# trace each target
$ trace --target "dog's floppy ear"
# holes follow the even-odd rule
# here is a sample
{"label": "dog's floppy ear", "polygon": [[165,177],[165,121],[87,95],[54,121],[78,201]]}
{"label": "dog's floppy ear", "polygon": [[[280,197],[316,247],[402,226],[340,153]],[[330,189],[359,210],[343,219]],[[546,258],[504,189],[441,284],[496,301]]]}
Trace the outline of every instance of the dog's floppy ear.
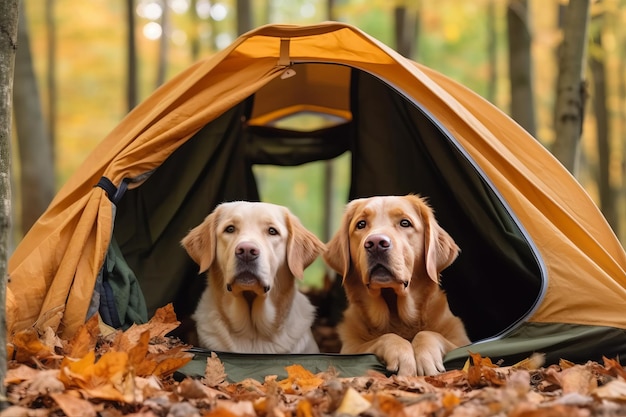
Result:
{"label": "dog's floppy ear", "polygon": [[199,273],[207,271],[210,267],[215,257],[216,245],[216,226],[219,210],[219,206],[215,211],[206,217],[202,223],[191,230],[180,242],[189,255],[200,267]]}
{"label": "dog's floppy ear", "polygon": [[415,201],[419,212],[422,214],[422,219],[424,223],[424,239],[426,270],[428,275],[434,282],[439,283],[439,276],[440,272],[449,266],[457,257],[460,251],[459,248],[451,236],[440,226],[436,220],[432,209],[419,197],[415,197],[419,202]]}
{"label": "dog's floppy ear", "polygon": [[325,245],[310,231],[304,227],[298,218],[287,209],[285,209],[286,224],[289,232],[287,247],[287,263],[292,274],[297,278],[302,279],[304,270],[324,251]]}
{"label": "dog's floppy ear", "polygon": [[348,273],[350,266],[350,255],[349,226],[355,211],[355,207],[354,204],[349,203],[346,207],[340,223],[339,229],[327,244],[327,247],[323,257],[326,264],[338,273],[345,279]]}

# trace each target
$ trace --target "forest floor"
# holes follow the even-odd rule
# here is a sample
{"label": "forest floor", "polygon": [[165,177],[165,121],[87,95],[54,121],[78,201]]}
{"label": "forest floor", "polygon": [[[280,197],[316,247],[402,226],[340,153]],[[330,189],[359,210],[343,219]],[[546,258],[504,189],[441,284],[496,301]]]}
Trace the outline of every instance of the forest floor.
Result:
{"label": "forest floor", "polygon": [[626,369],[615,359],[605,358],[603,363],[591,362],[580,364],[566,362],[544,367],[541,356],[532,357],[513,366],[501,367],[486,358],[474,354],[464,369],[450,371],[431,377],[386,376],[373,371],[361,376],[345,378],[332,369],[315,374],[297,364],[286,367],[286,378],[269,375],[262,381],[247,379],[233,383],[228,381],[224,366],[217,354],[207,358],[204,376],[200,378],[174,378],[175,371],[190,362],[192,355],[185,350],[190,347],[166,335],[179,325],[172,307],[166,306],[158,311],[148,324],[134,326],[127,330],[104,334],[96,319],[88,321],[68,342],[58,338],[52,330],[38,335],[32,328],[14,335],[8,343],[9,367],[5,380],[6,398],[0,417],[66,416],[95,417],[225,417],[248,416],[286,417],[351,416],[403,416],[463,417],[476,416],[557,417],[626,416]]}

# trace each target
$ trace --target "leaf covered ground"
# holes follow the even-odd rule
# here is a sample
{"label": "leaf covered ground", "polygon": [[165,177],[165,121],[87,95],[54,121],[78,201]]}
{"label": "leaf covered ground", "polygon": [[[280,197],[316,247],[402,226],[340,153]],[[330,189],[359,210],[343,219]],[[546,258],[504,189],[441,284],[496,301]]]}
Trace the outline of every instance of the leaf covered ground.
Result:
{"label": "leaf covered ground", "polygon": [[8,343],[9,367],[5,380],[7,408],[0,412],[0,417],[45,416],[115,417],[122,416],[149,417],[227,417],[250,416],[286,417],[349,416],[451,416],[574,417],[626,415],[626,369],[615,359],[604,358],[603,363],[592,362],[576,364],[563,361],[558,365],[542,366],[542,356],[536,356],[510,367],[501,367],[474,353],[463,370],[454,370],[430,377],[413,377],[387,376],[374,372],[358,377],[344,378],[332,369],[314,375],[300,365],[288,366],[285,380],[269,374],[263,382],[249,378],[235,383],[228,382],[224,366],[216,354],[208,358],[203,378],[175,377],[175,372],[191,360],[192,355],[185,350],[190,347],[165,335],[180,325],[170,304],[157,311],[149,323],[134,326],[123,332],[103,332],[96,318],[86,323],[70,341],[60,340],[51,329],[40,335],[31,328],[14,335]]}

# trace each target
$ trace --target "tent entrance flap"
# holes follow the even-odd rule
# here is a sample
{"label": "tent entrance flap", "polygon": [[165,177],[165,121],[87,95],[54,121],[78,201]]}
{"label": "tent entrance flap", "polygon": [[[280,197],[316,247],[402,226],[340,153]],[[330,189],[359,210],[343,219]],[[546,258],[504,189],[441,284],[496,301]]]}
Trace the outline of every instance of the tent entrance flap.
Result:
{"label": "tent entrance flap", "polygon": [[[269,108],[262,100],[274,98],[263,89],[210,123],[172,154],[143,185],[127,192],[120,202],[114,232],[145,293],[150,312],[174,299],[176,312],[185,316],[192,312],[205,281],[198,277],[197,268],[178,244],[183,236],[196,225],[220,202],[237,199],[258,200],[259,196],[252,168],[252,164],[295,165],[311,161],[331,159],[347,151],[352,157],[349,199],[374,195],[415,193],[427,197],[439,221],[461,247],[461,256],[443,273],[442,284],[447,292],[453,312],[464,320],[472,341],[492,337],[515,324],[534,306],[541,293],[542,274],[530,245],[497,194],[457,146],[420,108],[381,80],[357,69],[351,69],[349,78],[350,120],[329,127],[308,131],[250,125],[248,117],[258,107]],[[314,79],[312,71],[334,65],[295,65],[298,72]],[[515,291],[516,297],[502,296],[502,279]],[[276,92],[276,79],[265,87]],[[343,75],[346,66],[337,66]]]}

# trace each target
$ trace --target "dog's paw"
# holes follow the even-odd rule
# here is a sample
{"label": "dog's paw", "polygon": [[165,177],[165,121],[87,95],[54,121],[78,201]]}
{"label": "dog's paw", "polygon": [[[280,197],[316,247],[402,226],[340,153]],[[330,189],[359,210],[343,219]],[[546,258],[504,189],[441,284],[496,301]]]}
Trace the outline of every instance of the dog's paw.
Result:
{"label": "dog's paw", "polygon": [[414,352],[413,348],[410,342],[398,335],[389,333],[381,336],[378,340],[375,350],[375,354],[385,362],[387,370],[394,372],[400,375],[412,376],[416,374],[416,366]]}
{"label": "dog's paw", "polygon": [[412,342],[416,365],[416,374],[421,376],[430,375],[435,375],[446,371],[443,362],[444,355],[456,347],[440,334],[432,331],[420,331],[414,338]]}

